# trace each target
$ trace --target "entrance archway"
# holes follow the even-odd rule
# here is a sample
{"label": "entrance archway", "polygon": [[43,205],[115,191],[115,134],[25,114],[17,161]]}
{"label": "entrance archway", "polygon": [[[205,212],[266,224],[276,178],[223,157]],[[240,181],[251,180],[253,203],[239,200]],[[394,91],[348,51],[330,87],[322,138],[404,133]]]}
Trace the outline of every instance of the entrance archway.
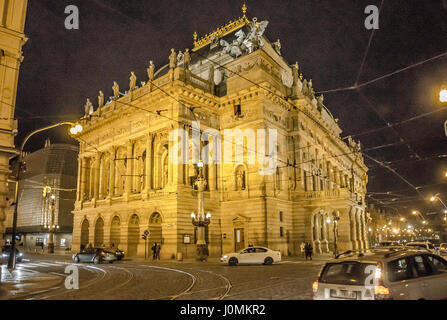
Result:
{"label": "entrance archway", "polygon": [[149,246],[151,247],[154,242],[161,243],[162,243],[162,218],[160,213],[156,212],[155,212],[150,216],[149,223],[149,229],[150,233],[149,240]]}
{"label": "entrance archway", "polygon": [[128,228],[128,255],[130,256],[134,256],[137,254],[137,250],[139,239],[139,222],[140,224],[138,215],[134,214],[130,217]]}
{"label": "entrance archway", "polygon": [[117,247],[120,243],[120,219],[118,216],[114,216],[111,223],[110,238],[110,245]]}
{"label": "entrance archway", "polygon": [[89,239],[89,223],[87,219],[84,219],[82,223],[81,230],[81,235],[80,246],[81,250],[85,248],[88,243]]}
{"label": "entrance archway", "polygon": [[104,221],[101,217],[97,219],[95,226],[95,230],[94,245],[95,247],[99,247],[103,246],[104,242]]}

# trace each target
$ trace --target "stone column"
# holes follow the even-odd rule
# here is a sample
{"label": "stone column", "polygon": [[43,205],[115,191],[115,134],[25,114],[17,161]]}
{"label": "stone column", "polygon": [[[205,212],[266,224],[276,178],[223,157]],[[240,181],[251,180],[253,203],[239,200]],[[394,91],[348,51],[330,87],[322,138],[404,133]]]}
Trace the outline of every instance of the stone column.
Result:
{"label": "stone column", "polygon": [[81,176],[82,170],[81,172],[82,164],[82,160],[79,156],[78,158],[78,165],[77,182],[77,190],[76,201],[80,201],[81,197],[81,191],[80,193],[81,185]]}
{"label": "stone column", "polygon": [[340,185],[340,173],[338,168],[336,167],[334,167],[334,176],[336,187],[338,188],[342,187]]}
{"label": "stone column", "polygon": [[351,226],[349,214],[349,209],[345,209],[342,211],[340,211],[340,219],[338,222],[338,239],[337,244],[338,248],[338,252],[341,252],[354,249],[353,244],[350,233]]}
{"label": "stone column", "polygon": [[369,232],[367,226],[367,220],[365,211],[363,211],[362,214],[363,223],[364,227],[364,241],[365,245],[364,247],[365,249],[369,249],[370,245],[369,240]]}
{"label": "stone column", "polygon": [[115,154],[116,150],[115,147],[112,147],[110,151],[110,159],[109,166],[110,164],[109,177],[109,191],[108,196],[109,198],[113,198],[115,194]]}
{"label": "stone column", "polygon": [[168,159],[168,178],[167,185],[169,186],[173,185],[174,180],[175,182],[174,175],[174,165],[171,161],[170,157],[169,156],[169,152],[172,150],[174,141],[169,141],[168,144],[168,151],[167,155]]}
{"label": "stone column", "polygon": [[357,225],[355,209],[353,208],[351,208],[350,213],[349,211],[351,238],[352,246],[355,250],[359,249],[358,245],[357,236]]}
{"label": "stone column", "polygon": [[124,195],[128,197],[132,192],[132,186],[133,162],[132,157],[133,159],[133,141],[129,140],[127,144],[126,163],[126,171],[125,186]]}
{"label": "stone column", "polygon": [[86,192],[87,172],[87,168],[88,162],[86,157],[82,157],[84,158],[81,158],[82,167],[81,167],[80,192],[80,201],[83,202],[86,200]]}
{"label": "stone column", "polygon": [[94,178],[93,187],[93,197],[96,201],[98,199],[99,193],[99,187],[100,173],[101,153],[98,152],[96,156],[95,162],[93,170],[94,174],[93,173]]}
{"label": "stone column", "polygon": [[358,212],[356,212],[355,216],[356,222],[356,226],[357,226],[356,230],[357,238],[358,249],[361,250],[363,249],[362,236],[362,226],[360,217],[360,213]]}
{"label": "stone column", "polygon": [[315,247],[315,252],[320,253],[322,253],[321,246],[321,237],[320,220],[319,213],[318,213],[313,217],[314,221],[315,239],[316,239],[315,242],[314,249]]}
{"label": "stone column", "polygon": [[323,235],[322,237],[324,245],[324,251],[327,253],[329,253],[329,240],[327,236],[328,236],[326,219],[326,215],[323,215],[321,221],[322,219],[323,229]]}
{"label": "stone column", "polygon": [[145,181],[145,188],[147,194],[151,189],[152,191],[152,181],[151,177],[152,169],[152,144],[153,134],[149,133],[147,136],[146,145],[146,153],[145,166],[146,176],[144,177]]}

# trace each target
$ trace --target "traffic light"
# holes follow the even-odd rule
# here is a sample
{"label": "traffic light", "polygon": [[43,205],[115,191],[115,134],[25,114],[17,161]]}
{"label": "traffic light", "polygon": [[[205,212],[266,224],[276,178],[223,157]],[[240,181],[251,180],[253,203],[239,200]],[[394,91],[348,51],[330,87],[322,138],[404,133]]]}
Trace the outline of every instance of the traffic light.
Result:
{"label": "traffic light", "polygon": [[143,233],[142,238],[143,240],[147,240],[147,236],[144,234]]}

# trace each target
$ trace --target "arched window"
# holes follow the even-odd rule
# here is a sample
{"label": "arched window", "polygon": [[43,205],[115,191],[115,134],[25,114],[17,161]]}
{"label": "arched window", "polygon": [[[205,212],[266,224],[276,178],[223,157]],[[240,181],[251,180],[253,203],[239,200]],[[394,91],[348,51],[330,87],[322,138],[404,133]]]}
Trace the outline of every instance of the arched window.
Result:
{"label": "arched window", "polygon": [[160,214],[161,213],[155,212],[151,215],[149,222],[149,224],[157,224],[157,225],[162,223],[162,218]]}

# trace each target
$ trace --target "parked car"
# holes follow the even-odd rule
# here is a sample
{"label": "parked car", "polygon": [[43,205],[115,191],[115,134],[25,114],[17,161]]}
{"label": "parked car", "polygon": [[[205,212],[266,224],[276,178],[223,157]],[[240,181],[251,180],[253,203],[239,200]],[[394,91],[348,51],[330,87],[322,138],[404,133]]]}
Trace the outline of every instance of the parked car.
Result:
{"label": "parked car", "polygon": [[115,254],[117,256],[117,260],[119,261],[123,259],[125,255],[124,251],[120,250],[121,249],[116,249]]}
{"label": "parked car", "polygon": [[440,253],[438,251],[432,243],[428,241],[423,241],[419,242],[410,242],[405,245],[408,247],[414,247],[426,250],[432,253],[436,254]]}
{"label": "parked car", "polygon": [[277,262],[281,262],[281,252],[272,250],[264,247],[249,247],[237,253],[230,253],[226,254],[221,257],[221,262],[225,264],[229,264],[230,266],[234,266],[238,264],[259,264],[270,265]]}
{"label": "parked car", "polygon": [[75,263],[84,262],[92,262],[96,264],[98,264],[103,262],[107,262],[112,263],[117,260],[118,260],[116,254],[112,252],[106,250],[102,248],[92,248],[81,251],[80,253],[78,253],[74,254],[72,258]]}
{"label": "parked car", "polygon": [[[2,255],[1,253],[2,258],[6,258],[9,259],[10,254],[12,251],[12,247],[9,245],[7,245],[2,247]],[[23,257],[23,253],[22,253],[16,248],[15,247],[16,257],[16,261],[18,262],[22,262]]]}
{"label": "parked car", "polygon": [[377,247],[389,247],[398,246],[402,246],[399,242],[395,241],[383,241],[379,243]]}
{"label": "parked car", "polygon": [[447,261],[440,257],[425,250],[404,248],[389,250],[372,250],[366,253],[354,253],[339,259],[334,259],[326,263],[321,270],[317,279],[313,284],[314,300],[440,300],[447,299]]}
{"label": "parked car", "polygon": [[442,256],[447,255],[447,243],[441,243],[440,245],[439,254]]}

